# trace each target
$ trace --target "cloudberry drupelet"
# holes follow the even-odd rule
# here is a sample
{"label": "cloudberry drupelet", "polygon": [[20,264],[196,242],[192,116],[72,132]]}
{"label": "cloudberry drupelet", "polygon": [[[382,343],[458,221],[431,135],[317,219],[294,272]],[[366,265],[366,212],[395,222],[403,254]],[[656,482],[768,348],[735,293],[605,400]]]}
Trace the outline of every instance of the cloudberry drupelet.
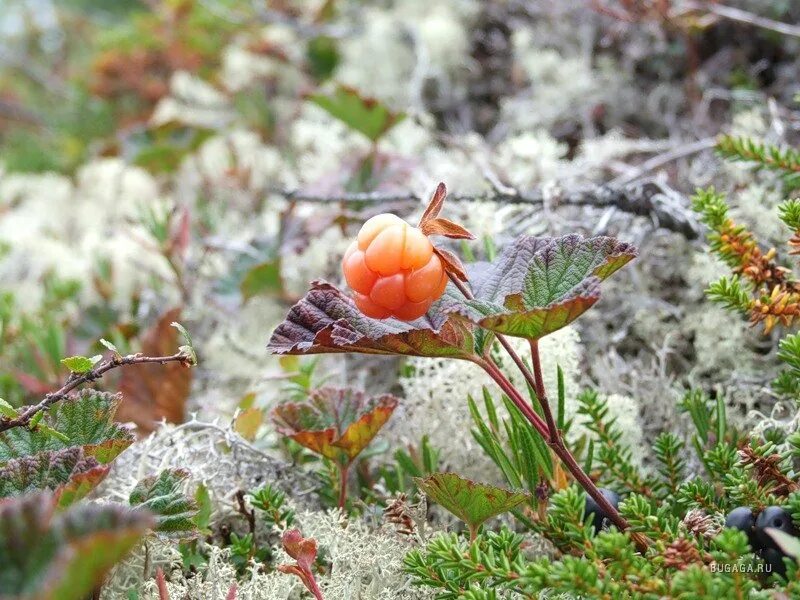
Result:
{"label": "cloudberry drupelet", "polygon": [[344,255],[342,266],[347,283],[354,291],[354,301],[363,314],[371,318],[383,319],[392,316],[405,321],[411,321],[424,315],[434,301],[441,297],[447,284],[448,278],[439,256],[435,253],[431,243],[423,233],[393,214],[382,214],[371,218],[363,224],[356,241],[352,243]]}

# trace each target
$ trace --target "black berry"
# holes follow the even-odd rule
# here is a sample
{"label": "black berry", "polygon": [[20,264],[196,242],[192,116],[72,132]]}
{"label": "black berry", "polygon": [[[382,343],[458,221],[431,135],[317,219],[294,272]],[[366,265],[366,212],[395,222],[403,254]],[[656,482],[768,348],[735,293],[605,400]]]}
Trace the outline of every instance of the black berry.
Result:
{"label": "black berry", "polygon": [[[597,503],[592,497],[587,495],[585,509],[585,516],[592,515],[592,522],[596,533],[609,524],[608,515]],[[599,488],[599,491],[614,508],[618,508],[620,497],[616,492],[605,488]]]}
{"label": "black berry", "polygon": [[755,527],[755,532],[759,543],[762,548],[769,548],[779,550],[778,546],[769,534],[765,530],[769,528],[773,528],[784,532],[793,536],[797,536],[797,531],[794,526],[790,514],[780,506],[770,506],[761,511],[756,520]]}
{"label": "black berry", "polygon": [[746,533],[751,548],[754,552],[760,549],[761,546],[755,533],[755,517],[751,508],[747,507],[738,507],[730,512],[726,518],[725,527],[737,529]]}
{"label": "black berry", "polygon": [[786,566],[783,560],[784,555],[782,551],[772,548],[765,548],[759,553],[762,558],[768,567],[767,573],[770,574],[776,573],[782,575],[784,575],[786,571]]}

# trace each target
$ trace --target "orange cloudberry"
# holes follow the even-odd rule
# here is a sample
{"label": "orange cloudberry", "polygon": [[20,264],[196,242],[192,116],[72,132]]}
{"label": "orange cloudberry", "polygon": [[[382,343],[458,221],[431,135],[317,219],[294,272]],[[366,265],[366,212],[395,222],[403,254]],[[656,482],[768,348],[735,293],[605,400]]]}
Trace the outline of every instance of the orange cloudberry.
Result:
{"label": "orange cloudberry", "polygon": [[344,255],[342,266],[346,281],[354,292],[354,301],[362,313],[369,317],[383,319],[392,316],[401,320],[410,321],[421,317],[427,312],[432,303],[441,297],[449,280],[441,260],[425,233],[392,214],[381,214],[371,218],[363,224],[356,241],[352,243]]}

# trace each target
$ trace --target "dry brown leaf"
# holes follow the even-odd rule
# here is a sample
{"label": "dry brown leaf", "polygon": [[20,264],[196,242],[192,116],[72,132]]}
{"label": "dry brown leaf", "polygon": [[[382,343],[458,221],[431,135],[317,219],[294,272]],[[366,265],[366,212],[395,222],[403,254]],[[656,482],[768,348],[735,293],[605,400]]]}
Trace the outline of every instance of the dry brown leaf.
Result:
{"label": "dry brown leaf", "polygon": [[446,272],[450,273],[457,277],[461,281],[466,282],[469,280],[465,269],[459,258],[454,254],[447,250],[435,247],[434,252],[438,255],[442,262]]}
{"label": "dry brown leaf", "polygon": [[442,209],[447,192],[445,184],[440,182],[419,222],[420,227],[429,221],[436,218]]}
{"label": "dry brown leaf", "polygon": [[[143,364],[127,366],[123,371],[119,384],[119,390],[122,394],[123,400],[116,414],[116,420],[123,422],[131,421],[137,424],[139,433],[146,434],[152,432],[157,422],[163,418],[172,423],[184,422],[186,400],[190,391],[192,371],[181,363],[172,362],[164,364]],[[181,343],[178,331],[170,325],[175,321],[180,321],[181,308],[174,308],[163,314],[154,325],[145,332],[142,338],[141,353],[148,356],[165,356],[174,354]]]}
{"label": "dry brown leaf", "polygon": [[420,228],[423,233],[428,236],[433,235],[439,235],[454,239],[475,239],[473,235],[464,227],[450,220],[439,217],[427,220],[421,224]]}

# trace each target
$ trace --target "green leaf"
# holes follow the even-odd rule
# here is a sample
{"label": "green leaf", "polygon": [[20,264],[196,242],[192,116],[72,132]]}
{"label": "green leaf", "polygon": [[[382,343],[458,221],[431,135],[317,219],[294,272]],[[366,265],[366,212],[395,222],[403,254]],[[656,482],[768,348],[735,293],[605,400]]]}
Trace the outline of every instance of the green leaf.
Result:
{"label": "green leaf", "polygon": [[310,70],[313,76],[319,80],[324,80],[330,77],[340,61],[340,55],[337,46],[336,40],[331,37],[322,35],[313,38],[308,41],[306,51],[306,55]]}
{"label": "green leaf", "polygon": [[311,450],[339,463],[350,463],[367,446],[390,417],[398,403],[398,398],[387,394],[368,398],[363,392],[348,388],[325,387],[310,393],[308,402],[298,403],[284,403],[274,408],[272,418],[279,432]]}
{"label": "green leaf", "polygon": [[531,339],[538,339],[569,324],[600,299],[600,282],[615,272],[636,256],[636,249],[611,237],[584,238],[577,235],[568,235],[558,238],[544,238],[521,236],[506,248],[494,263],[473,263],[467,270],[475,300],[463,300],[452,287],[448,288],[448,296],[442,302],[442,309],[455,312],[479,326],[499,333]]}
{"label": "green leaf", "polygon": [[381,138],[385,133],[404,118],[405,114],[391,111],[386,105],[375,99],[361,96],[357,90],[339,84],[332,95],[318,94],[310,95],[310,100],[352,129],[358,131],[374,142]]}
{"label": "green leaf", "polygon": [[207,487],[201,483],[197,487],[194,497],[198,510],[194,518],[194,522],[200,532],[210,531],[209,527],[213,508],[210,494]]}
{"label": "green leaf", "polygon": [[99,357],[90,358],[82,356],[72,356],[61,360],[61,363],[65,365],[72,373],[85,373],[91,370]]}
{"label": "green leaf", "polygon": [[0,498],[15,496],[46,490],[54,491],[60,507],[68,506],[83,497],[104,479],[110,467],[98,463],[93,457],[86,457],[79,446],[55,451],[48,451],[8,461],[0,470]]}
{"label": "green leaf", "polygon": [[195,520],[198,514],[198,508],[197,503],[183,492],[183,486],[190,473],[181,469],[167,469],[155,476],[150,476],[139,481],[131,492],[129,498],[130,505],[139,508],[143,508],[155,515],[156,523],[154,529],[159,532],[175,538],[185,539],[193,537],[197,534],[197,526]]}
{"label": "green leaf", "polygon": [[264,420],[264,413],[261,408],[251,407],[240,412],[234,420],[233,429],[246,440],[253,441]]}
{"label": "green leaf", "polygon": [[101,338],[99,341],[101,345],[102,345],[106,348],[111,351],[116,355],[119,357],[120,353],[117,347],[111,342],[105,339]]}
{"label": "green leaf", "polygon": [[179,347],[179,351],[180,351],[191,359],[193,365],[197,365],[197,356],[194,348],[192,339],[188,332],[183,325],[177,322],[172,322],[171,326],[177,329],[186,342],[186,344]]}
{"label": "green leaf", "polygon": [[264,262],[254,266],[245,273],[240,285],[240,289],[244,302],[257,295],[271,295],[276,296],[281,294],[283,290],[280,267],[280,259],[275,259]]}
{"label": "green leaf", "polygon": [[[59,450],[69,447],[82,447],[85,456],[93,456],[101,463],[108,463],[133,442],[134,437],[130,430],[114,421],[114,415],[121,399],[120,395],[115,395],[90,389],[86,389],[74,396],[63,400],[53,405],[37,429],[18,427],[0,433],[0,466],[13,459],[51,450]],[[49,430],[59,432],[59,436],[52,435]],[[41,431],[43,424],[49,429]]]}
{"label": "green leaf", "polygon": [[17,417],[19,413],[17,409],[4,399],[0,398],[0,415],[7,417],[12,419]]}
{"label": "green leaf", "polygon": [[103,581],[108,570],[127,553],[146,531],[152,522],[146,511],[134,512],[115,504],[82,504],[59,513],[55,513],[56,501],[52,495],[45,493],[30,495],[0,503],[0,577],[0,587],[5,597],[32,598],[39,600],[83,600]]}
{"label": "green leaf", "polygon": [[479,527],[488,519],[508,511],[530,499],[530,494],[520,491],[516,492],[485,484],[478,483],[462,478],[454,473],[437,473],[423,479],[415,478],[417,485],[427,496],[467,524],[473,539]]}

